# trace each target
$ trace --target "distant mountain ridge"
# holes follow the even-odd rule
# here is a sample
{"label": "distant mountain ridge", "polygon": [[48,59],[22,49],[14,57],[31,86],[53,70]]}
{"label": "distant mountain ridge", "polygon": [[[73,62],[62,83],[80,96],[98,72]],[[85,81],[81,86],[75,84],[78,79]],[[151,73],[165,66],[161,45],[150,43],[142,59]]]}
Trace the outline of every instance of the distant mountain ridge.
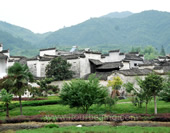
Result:
{"label": "distant mountain ridge", "polygon": [[43,41],[42,46],[63,45],[75,45],[82,46],[84,45],[89,46],[108,45],[108,44],[116,47],[118,46],[122,47],[127,46],[141,46],[152,45],[157,48],[160,48],[162,44],[166,49],[170,51],[170,37],[169,39],[170,33],[170,13],[151,10],[152,11],[146,11],[139,13],[134,14],[124,18],[109,18],[107,17],[93,18],[86,21],[77,25],[62,29],[52,33],[52,34],[46,37]]}
{"label": "distant mountain ridge", "polygon": [[[120,13],[116,12],[108,14],[98,18],[92,18],[81,23],[70,27],[66,27],[62,29],[56,31],[43,34],[35,34],[31,31],[24,28],[6,23],[0,21],[0,42],[4,44],[6,48],[13,49],[15,54],[22,54],[26,53],[35,54],[41,48],[45,48],[63,46],[69,46],[76,45],[82,47],[94,47],[97,49],[101,50],[107,47],[109,49],[115,49],[119,48],[125,51],[129,49],[133,46],[139,46],[143,47],[147,45],[151,45],[159,49],[163,45],[166,50],[166,53],[170,51],[170,12],[163,12],[152,10],[149,11],[145,11],[140,13],[122,12]],[[15,52],[15,48],[19,52]]]}
{"label": "distant mountain ridge", "polygon": [[123,18],[133,15],[133,13],[128,11],[123,11],[125,12],[113,12],[103,16],[101,17],[114,18]]}

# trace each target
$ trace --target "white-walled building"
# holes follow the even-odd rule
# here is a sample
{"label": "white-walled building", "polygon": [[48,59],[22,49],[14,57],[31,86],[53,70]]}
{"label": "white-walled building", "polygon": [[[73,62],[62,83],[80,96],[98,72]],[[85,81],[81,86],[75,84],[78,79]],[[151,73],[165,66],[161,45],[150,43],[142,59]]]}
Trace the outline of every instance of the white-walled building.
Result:
{"label": "white-walled building", "polygon": [[45,69],[48,64],[50,61],[52,59],[59,56],[63,57],[65,59],[72,65],[71,70],[75,72],[74,78],[81,78],[88,74],[98,72],[109,72],[117,70],[123,70],[133,68],[138,66],[138,64],[142,64],[143,60],[139,54],[132,54],[134,53],[128,54],[120,53],[120,50],[113,50],[109,51],[109,54],[105,55],[103,55],[99,52],[94,52],[89,50],[79,51],[76,49],[75,51],[75,45],[70,52],[67,52],[56,50],[56,48],[41,49],[40,52],[39,56],[32,58],[31,58],[27,60],[27,64],[30,70],[35,77],[45,77]]}
{"label": "white-walled building", "polygon": [[0,78],[2,78],[7,75],[7,71],[8,59],[8,55],[9,51],[7,50],[3,50],[3,44],[0,44]]}

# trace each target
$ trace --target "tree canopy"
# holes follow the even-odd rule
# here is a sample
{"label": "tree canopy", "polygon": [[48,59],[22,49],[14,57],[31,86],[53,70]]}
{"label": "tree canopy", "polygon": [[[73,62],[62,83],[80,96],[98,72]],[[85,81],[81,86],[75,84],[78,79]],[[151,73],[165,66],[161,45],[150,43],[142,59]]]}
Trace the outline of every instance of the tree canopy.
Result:
{"label": "tree canopy", "polygon": [[66,61],[66,60],[61,57],[57,57],[57,58],[52,59],[48,65],[47,64],[46,71],[46,76],[49,78],[53,78],[55,80],[62,80],[69,79],[73,77],[74,72],[70,70],[71,66],[71,64]]}
{"label": "tree canopy", "polygon": [[147,95],[148,93],[151,94],[154,98],[155,112],[156,115],[157,113],[157,108],[156,97],[161,90],[163,90],[163,78],[159,75],[158,75],[155,73],[151,73],[147,76],[146,76],[144,80],[143,80],[141,84],[142,88],[145,88],[143,89],[147,90]]}
{"label": "tree canopy", "polygon": [[82,79],[73,80],[69,83],[65,83],[62,89],[60,94],[60,98],[61,98],[63,103],[70,106],[71,108],[76,107],[82,110],[83,113],[87,113],[88,110],[90,106],[91,106],[94,104],[105,103],[106,98],[108,95],[107,89],[99,84],[99,79],[94,76],[96,75],[91,75],[88,80],[89,81],[81,80]]}
{"label": "tree canopy", "polygon": [[27,65],[23,65],[19,63],[16,62],[15,64],[8,69],[8,73],[9,77],[13,79],[13,83],[12,81],[13,86],[12,93],[15,95],[19,96],[20,108],[20,112],[22,116],[22,110],[21,95],[23,95],[28,88],[29,85],[28,84],[29,81],[33,81],[33,76],[29,70],[28,66]]}

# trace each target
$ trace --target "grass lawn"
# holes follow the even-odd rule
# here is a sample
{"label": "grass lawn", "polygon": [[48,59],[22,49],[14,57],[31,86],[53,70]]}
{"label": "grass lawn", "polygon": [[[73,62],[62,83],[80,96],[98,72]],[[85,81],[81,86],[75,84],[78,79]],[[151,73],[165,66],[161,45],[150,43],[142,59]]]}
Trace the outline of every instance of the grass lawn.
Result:
{"label": "grass lawn", "polygon": [[[23,115],[31,115],[46,114],[60,115],[69,114],[76,114],[81,113],[81,111],[75,108],[70,109],[69,106],[59,105],[61,104],[56,104],[54,105],[33,106],[27,106],[23,107]],[[91,107],[87,113],[90,114],[99,114],[114,113],[118,114],[127,113],[145,113],[145,107],[144,103],[142,108],[140,108],[133,106],[131,102],[127,103],[125,103],[129,100],[125,100],[127,101],[124,103],[120,102],[122,103],[119,102],[110,109],[104,105],[100,106],[96,105],[91,106]],[[162,101],[157,101],[158,111],[158,113],[170,113],[170,103],[169,103]],[[9,111],[11,117],[20,115],[20,112],[19,107],[18,107]],[[154,112],[154,105],[153,101],[151,101],[148,106],[148,112],[149,114],[153,114]],[[5,113],[7,112],[0,112],[0,119],[4,119],[5,117]],[[54,97],[49,97],[52,99],[56,98],[56,96]],[[26,101],[24,102],[28,102],[30,101]]]}
{"label": "grass lawn", "polygon": [[42,132],[49,133],[76,133],[74,132],[79,133],[77,132],[82,133],[109,133],[107,132],[112,133],[168,133],[170,132],[170,128],[166,127],[141,127],[137,126],[135,127],[121,126],[117,127],[109,126],[100,126],[84,127],[77,127],[69,126],[71,127],[67,127],[51,128],[42,128],[30,130],[20,130],[15,132],[18,133],[44,133]]}

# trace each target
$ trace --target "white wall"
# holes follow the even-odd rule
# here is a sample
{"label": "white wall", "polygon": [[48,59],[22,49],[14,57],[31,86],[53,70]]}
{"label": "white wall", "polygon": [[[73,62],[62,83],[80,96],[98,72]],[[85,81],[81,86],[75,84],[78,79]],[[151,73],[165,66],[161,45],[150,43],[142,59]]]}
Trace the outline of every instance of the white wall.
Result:
{"label": "white wall", "polygon": [[79,58],[77,59],[70,59],[66,61],[71,64],[71,69],[74,73],[75,71],[74,77],[76,78],[80,78],[80,59]]}
{"label": "white wall", "polygon": [[119,70],[125,70],[130,69],[130,63],[128,62],[123,62],[123,67]]}
{"label": "white wall", "polygon": [[8,62],[8,66],[7,64],[8,68],[12,66],[14,66],[12,65],[16,62],[13,61],[14,62],[9,61],[11,62]]}
{"label": "white wall", "polygon": [[56,55],[56,49],[51,49],[53,50],[46,50],[40,51],[40,56],[44,56],[44,54],[49,55]]}
{"label": "white wall", "polygon": [[6,53],[2,53],[7,56],[8,56],[8,59],[10,57],[10,53],[8,52]]}
{"label": "white wall", "polygon": [[109,52],[109,58],[108,62],[114,62],[122,60],[120,58],[120,57],[119,53],[121,52]]}
{"label": "white wall", "polygon": [[40,77],[46,77],[46,72],[45,71],[46,67],[49,63],[51,61],[39,61],[40,69]]}
{"label": "white wall", "polygon": [[88,58],[80,58],[80,78],[84,77],[85,75],[90,73],[90,63]]}
{"label": "white wall", "polygon": [[[143,61],[140,61],[130,60],[130,68],[138,68],[138,64],[143,64]],[[136,64],[137,64],[137,66],[133,65]]]}
{"label": "white wall", "polygon": [[7,75],[7,60],[5,59],[0,59],[0,78],[2,78]]}
{"label": "white wall", "polygon": [[[108,80],[113,80],[113,78],[119,76],[123,82],[123,84],[130,82],[130,83],[134,84],[134,87],[138,89],[140,89],[140,88],[137,83],[136,79],[137,77],[143,80],[144,80],[147,75],[139,76],[126,76],[122,74],[116,73],[111,74],[113,75],[108,76]],[[168,77],[165,75],[161,75],[161,77],[166,78],[164,77]],[[122,90],[126,89],[122,86],[121,89]]]}
{"label": "white wall", "polygon": [[101,60],[101,54],[88,53],[84,53],[86,58],[91,59]]}
{"label": "white wall", "polygon": [[3,49],[3,46],[4,45],[0,44],[0,53]]}
{"label": "white wall", "polygon": [[113,62],[122,61],[125,57],[125,55],[119,55],[120,52],[111,52],[110,51],[109,56],[105,56],[105,58],[102,58],[101,61],[104,62]]}

